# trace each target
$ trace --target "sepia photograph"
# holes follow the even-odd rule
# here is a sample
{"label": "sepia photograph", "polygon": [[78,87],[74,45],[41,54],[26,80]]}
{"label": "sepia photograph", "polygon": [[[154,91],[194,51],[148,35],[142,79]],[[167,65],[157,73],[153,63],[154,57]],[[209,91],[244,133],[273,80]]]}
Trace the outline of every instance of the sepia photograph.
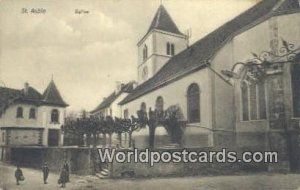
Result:
{"label": "sepia photograph", "polygon": [[300,0],[80,0],[0,0],[0,190],[46,190],[59,189],[82,190],[151,190],[155,189],[174,190],[190,189],[203,190],[300,190]]}

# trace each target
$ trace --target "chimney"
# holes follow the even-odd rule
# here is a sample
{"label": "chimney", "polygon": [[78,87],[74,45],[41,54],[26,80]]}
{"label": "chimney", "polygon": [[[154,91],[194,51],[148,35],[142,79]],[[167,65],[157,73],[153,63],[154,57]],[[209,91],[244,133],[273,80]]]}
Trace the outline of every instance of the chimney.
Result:
{"label": "chimney", "polygon": [[27,95],[29,90],[29,83],[27,82],[25,82],[24,87],[24,94]]}

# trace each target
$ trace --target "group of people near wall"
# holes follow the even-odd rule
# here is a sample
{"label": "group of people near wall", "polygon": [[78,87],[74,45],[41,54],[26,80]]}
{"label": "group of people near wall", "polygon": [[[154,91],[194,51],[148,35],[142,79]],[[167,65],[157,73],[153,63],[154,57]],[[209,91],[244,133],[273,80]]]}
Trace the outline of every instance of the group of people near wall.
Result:
{"label": "group of people near wall", "polygon": [[[69,176],[70,174],[69,165],[67,161],[65,161],[61,168],[60,175],[59,174],[58,184],[62,185],[60,186],[62,187],[66,187],[66,183],[71,181],[70,180]],[[25,178],[21,169],[19,165],[17,165],[17,168],[15,172],[16,184],[19,185],[20,185],[20,181],[24,181],[25,179]],[[50,170],[49,169],[47,162],[44,162],[43,167],[42,165],[43,180],[44,184],[47,184],[47,180],[49,175]]]}

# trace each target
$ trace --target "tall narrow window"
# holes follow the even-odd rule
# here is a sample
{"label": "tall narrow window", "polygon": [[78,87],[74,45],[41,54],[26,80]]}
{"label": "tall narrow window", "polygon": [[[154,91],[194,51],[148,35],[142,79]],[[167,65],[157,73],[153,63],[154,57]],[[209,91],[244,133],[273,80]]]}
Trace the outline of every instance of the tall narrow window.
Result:
{"label": "tall narrow window", "polygon": [[56,123],[60,122],[59,121],[59,113],[57,109],[55,109],[51,111],[51,122]]}
{"label": "tall narrow window", "polygon": [[145,61],[147,59],[148,55],[148,49],[146,44],[143,49],[143,61]]}
{"label": "tall narrow window", "polygon": [[300,54],[298,54],[297,57],[296,62],[293,64],[291,73],[292,85],[292,89],[293,103],[293,107],[294,117],[295,117],[299,118],[300,116],[300,81]]}
{"label": "tall narrow window", "polygon": [[31,119],[35,119],[36,117],[36,112],[35,108],[31,108],[29,114],[29,118]]}
{"label": "tall narrow window", "polygon": [[171,55],[174,56],[175,54],[175,48],[174,44],[171,44]]}
{"label": "tall narrow window", "polygon": [[242,103],[241,101],[242,107],[242,120],[244,121],[248,121],[249,119],[249,109],[248,105],[249,103],[248,90],[248,86],[244,81],[241,85],[241,99]]}
{"label": "tall narrow window", "polygon": [[124,119],[129,119],[129,113],[128,109],[125,109],[124,112]]}
{"label": "tall narrow window", "polygon": [[23,118],[23,108],[22,107],[18,107],[17,110],[17,112],[16,117],[19,118]]}
{"label": "tall narrow window", "polygon": [[158,97],[157,97],[155,106],[158,111],[163,111],[164,109],[164,102],[162,97],[160,96]]}
{"label": "tall narrow window", "polygon": [[187,100],[188,118],[189,122],[193,123],[197,122],[200,122],[200,90],[198,85],[194,83],[189,86],[187,94]]}
{"label": "tall narrow window", "polygon": [[262,119],[267,119],[266,102],[266,97],[265,86],[265,82],[264,80],[258,83],[258,93],[259,109],[259,118]]}
{"label": "tall narrow window", "polygon": [[140,109],[144,111],[147,111],[146,103],[144,102],[142,102],[141,105]]}
{"label": "tall narrow window", "polygon": [[171,47],[169,42],[167,42],[166,51],[167,55],[170,55],[171,53]]}
{"label": "tall narrow window", "polygon": [[256,84],[252,84],[249,86],[250,92],[250,114],[251,120],[257,120],[257,110],[258,112],[257,105],[257,90],[256,86],[257,88]]}

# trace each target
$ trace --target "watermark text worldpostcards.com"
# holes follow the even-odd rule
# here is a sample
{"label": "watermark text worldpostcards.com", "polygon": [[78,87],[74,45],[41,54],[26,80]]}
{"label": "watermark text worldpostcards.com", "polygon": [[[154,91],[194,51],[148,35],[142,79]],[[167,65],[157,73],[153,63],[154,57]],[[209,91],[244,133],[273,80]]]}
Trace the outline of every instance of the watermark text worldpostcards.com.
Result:
{"label": "watermark text worldpostcards.com", "polygon": [[239,156],[237,152],[233,151],[227,151],[225,148],[219,151],[190,151],[185,149],[178,151],[157,151],[146,149],[143,150],[135,149],[127,151],[121,151],[114,149],[104,148],[106,149],[98,149],[99,158],[101,162],[106,162],[111,163],[115,161],[119,163],[149,163],[151,167],[156,163],[162,162],[163,163],[182,163],[180,162],[189,163],[187,162],[194,163],[241,163],[278,163],[278,153],[269,151],[256,152],[246,151]]}

